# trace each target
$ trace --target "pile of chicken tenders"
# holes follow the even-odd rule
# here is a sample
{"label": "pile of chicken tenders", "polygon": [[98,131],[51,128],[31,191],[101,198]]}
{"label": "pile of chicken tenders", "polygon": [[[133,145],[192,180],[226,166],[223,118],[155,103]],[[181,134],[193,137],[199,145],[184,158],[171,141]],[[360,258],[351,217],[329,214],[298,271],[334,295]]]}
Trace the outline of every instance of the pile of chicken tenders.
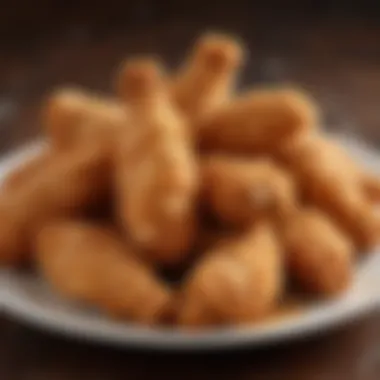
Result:
{"label": "pile of chicken tenders", "polygon": [[0,264],[6,266],[32,264],[58,294],[81,304],[98,309],[111,317],[147,325],[174,325],[194,328],[251,323],[266,317],[281,304],[290,283],[314,297],[334,297],[345,291],[352,281],[356,259],[379,243],[380,221],[375,209],[380,200],[380,180],[353,161],[346,151],[322,132],[320,112],[313,99],[295,88],[279,87],[237,91],[237,82],[246,58],[246,51],[240,40],[224,34],[208,33],[200,36],[182,65],[175,71],[168,73],[161,62],[151,57],[132,57],[123,63],[116,77],[116,96],[105,97],[74,88],[61,89],[53,93],[42,106],[42,119],[49,146],[35,157],[19,166],[3,180],[0,197]]}

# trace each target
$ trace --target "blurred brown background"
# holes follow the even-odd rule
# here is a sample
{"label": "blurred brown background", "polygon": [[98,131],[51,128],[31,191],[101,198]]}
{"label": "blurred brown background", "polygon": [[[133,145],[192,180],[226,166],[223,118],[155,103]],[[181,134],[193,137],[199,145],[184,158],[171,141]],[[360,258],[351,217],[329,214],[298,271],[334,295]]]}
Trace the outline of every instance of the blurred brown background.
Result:
{"label": "blurred brown background", "polygon": [[[52,88],[65,84],[79,84],[103,92],[112,91],[112,76],[121,59],[130,54],[147,52],[162,54],[170,67],[175,67],[200,31],[212,29],[230,31],[241,36],[251,50],[251,56],[243,77],[242,86],[271,82],[294,82],[310,90],[322,104],[325,114],[325,123],[329,128],[357,134],[375,146],[380,146],[380,3],[376,1],[273,1],[213,1],[135,0],[128,1],[15,0],[0,2],[0,152],[4,152],[35,136],[39,132],[38,104]],[[205,379],[216,375],[218,379],[313,380],[380,380],[380,312],[376,312],[359,321],[304,341],[267,348],[222,355],[204,356],[159,355],[109,349],[66,340],[36,331],[4,316],[0,318],[0,380],[92,380],[165,378],[186,379],[190,378]]]}
{"label": "blurred brown background", "polygon": [[35,134],[37,129],[36,107],[44,94],[60,84],[73,83],[104,91],[112,91],[112,74],[122,58],[135,52],[161,53],[170,66],[176,65],[196,35],[207,29],[232,31],[244,38],[251,51],[251,59],[246,69],[243,83],[248,84],[277,81],[295,82],[313,91],[324,107],[327,124],[333,128],[343,128],[350,131],[360,130],[363,135],[375,143],[380,143],[380,114],[377,110],[380,93],[380,5],[377,1],[309,1],[238,1],[220,2],[192,0],[174,1],[134,0],[130,1],[15,0],[1,2],[0,43],[0,114],[1,138],[0,149],[4,150]]}

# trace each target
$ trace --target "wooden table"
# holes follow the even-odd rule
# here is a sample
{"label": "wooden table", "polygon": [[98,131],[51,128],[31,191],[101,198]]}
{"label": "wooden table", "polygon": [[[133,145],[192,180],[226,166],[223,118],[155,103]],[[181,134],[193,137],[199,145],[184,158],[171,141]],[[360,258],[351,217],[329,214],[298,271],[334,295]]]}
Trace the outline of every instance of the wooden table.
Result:
{"label": "wooden table", "polygon": [[[183,10],[176,16],[174,2],[168,1],[159,6],[153,2],[133,2],[133,12],[123,12],[118,8],[97,7],[87,1],[76,9],[66,1],[53,12],[43,0],[28,3],[14,0],[13,15],[3,17],[1,28],[9,34],[1,34],[0,79],[0,151],[5,152],[35,136],[39,132],[38,105],[48,91],[57,86],[72,83],[108,93],[112,90],[112,73],[122,58],[132,53],[151,52],[162,54],[170,67],[176,64],[183,55],[192,39],[200,32],[211,27],[230,30],[241,35],[252,52],[242,82],[247,85],[278,82],[295,82],[311,91],[321,103],[325,114],[325,125],[331,129],[356,134],[374,146],[380,146],[380,55],[378,13],[365,12],[361,14],[356,7],[341,8],[331,5],[327,13],[325,1],[305,14],[302,9],[284,9],[283,13],[264,6],[206,6],[198,7],[185,1]],[[189,378],[208,379],[214,374],[218,379],[313,380],[345,379],[380,380],[380,310],[336,331],[313,337],[304,341],[256,350],[243,350],[234,353],[210,355],[196,355],[160,354],[119,350],[80,343],[48,335],[18,323],[5,316],[0,317],[0,380],[93,380],[166,378],[185,379]],[[112,28],[105,22],[112,12]],[[119,14],[125,14],[126,23]]]}
{"label": "wooden table", "polygon": [[163,354],[110,348],[72,341],[60,337],[50,336],[26,327],[5,318],[0,319],[0,379],[5,380],[106,380],[187,379],[207,380],[214,377],[220,380],[240,379],[249,380],[378,380],[380,372],[380,341],[379,312],[333,332],[325,333],[302,342],[287,343],[280,346],[252,350],[248,349],[220,354]]}

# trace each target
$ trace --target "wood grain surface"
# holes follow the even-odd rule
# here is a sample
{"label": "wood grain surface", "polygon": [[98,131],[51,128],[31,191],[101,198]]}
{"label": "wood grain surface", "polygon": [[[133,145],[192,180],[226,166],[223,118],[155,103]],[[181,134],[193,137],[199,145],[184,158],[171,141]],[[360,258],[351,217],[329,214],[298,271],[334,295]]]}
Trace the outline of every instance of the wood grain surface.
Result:
{"label": "wood grain surface", "polygon": [[[252,51],[242,79],[242,86],[257,86],[266,83],[295,83],[313,92],[324,109],[327,128],[354,134],[380,149],[380,11],[377,2],[307,1],[297,6],[293,0],[281,7],[281,2],[272,0],[261,3],[233,1],[225,5],[196,1],[175,2],[171,1],[132,1],[125,5],[122,1],[90,2],[36,0],[32,2],[16,0],[8,1],[0,18],[0,152],[4,153],[35,137],[41,129],[38,118],[40,102],[52,88],[66,84],[77,84],[102,92],[112,92],[113,73],[122,58],[134,53],[162,54],[171,68],[177,64],[195,37],[204,30],[214,29],[231,31],[241,36]],[[4,315],[0,317],[0,380],[46,380],[177,379],[208,379],[214,376],[219,379],[312,380],[380,380],[380,310],[368,316],[332,332],[327,332],[303,341],[272,347],[219,354],[199,355],[160,354],[95,346],[49,335],[19,323]]]}

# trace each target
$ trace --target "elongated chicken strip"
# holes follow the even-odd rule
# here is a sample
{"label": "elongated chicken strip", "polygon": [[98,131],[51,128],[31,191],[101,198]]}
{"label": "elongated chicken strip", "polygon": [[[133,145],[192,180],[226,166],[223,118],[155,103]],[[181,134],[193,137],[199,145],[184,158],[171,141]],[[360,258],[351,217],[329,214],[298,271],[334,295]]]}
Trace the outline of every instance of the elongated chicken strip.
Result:
{"label": "elongated chicken strip", "polygon": [[44,107],[44,120],[47,131],[51,141],[46,148],[42,152],[37,154],[32,158],[20,164],[5,177],[2,184],[2,189],[14,189],[25,184],[25,181],[36,176],[40,168],[46,165],[49,160],[53,158],[57,148],[72,148],[79,144],[83,146],[85,144],[93,144],[96,139],[105,145],[109,143],[113,143],[119,130],[127,129],[129,125],[126,108],[115,100],[104,98],[87,93],[78,89],[73,89],[65,88],[51,95]]}
{"label": "elongated chicken strip", "polygon": [[54,223],[43,228],[38,235],[36,241],[37,261],[42,273],[58,292],[71,299],[86,302],[93,305],[115,317],[124,318],[145,324],[153,324],[159,322],[169,308],[171,296],[170,290],[156,277],[152,271],[138,259],[132,249],[122,242],[113,231],[106,228],[77,221],[69,221]]}
{"label": "elongated chicken strip", "polygon": [[104,200],[108,196],[110,183],[110,171],[109,160],[103,148],[96,144],[92,144],[52,156],[47,164],[37,172],[35,176],[27,180],[23,186],[19,186],[15,191],[5,191],[0,194],[0,264],[16,264],[29,259],[32,253],[30,245],[31,239],[40,226],[52,218],[62,217],[75,214],[81,214],[90,207]]}
{"label": "elongated chicken strip", "polygon": [[205,115],[212,112],[229,101],[234,92],[236,84],[237,76],[245,59],[244,47],[235,39],[227,35],[212,33],[207,33],[198,39],[192,51],[177,74],[174,78],[171,90],[175,102],[188,119],[192,122],[201,120]]}
{"label": "elongated chicken strip", "polygon": [[277,212],[285,211],[294,206],[297,198],[296,189],[292,180],[291,176],[269,159],[261,158],[257,159],[251,158],[232,157],[220,155],[213,155],[203,160],[201,164],[202,184],[202,195],[205,203],[220,220],[228,224],[245,227],[250,225],[258,219],[272,215],[274,207],[278,208]]}
{"label": "elongated chicken strip", "polygon": [[374,210],[373,199],[376,193],[376,180],[357,165],[337,143],[322,136],[309,136],[295,141],[281,151],[282,159],[286,161],[290,169],[298,179],[298,183],[302,190],[306,199],[320,208],[332,217],[354,240],[360,249],[369,249],[379,242],[380,232],[380,222]]}
{"label": "elongated chicken strip", "polygon": [[160,69],[156,63],[149,59],[136,59],[125,64],[119,78],[119,88],[121,96],[128,103],[133,130],[120,138],[116,157],[117,177],[117,194],[118,210],[123,226],[130,237],[146,254],[149,259],[161,264],[175,264],[183,260],[193,243],[195,223],[195,207],[198,184],[198,177],[195,159],[184,121],[176,111],[171,101]]}
{"label": "elongated chicken strip", "polygon": [[78,143],[84,143],[89,140],[96,138],[102,140],[104,144],[115,138],[115,135],[119,130],[127,128],[129,125],[127,108],[114,99],[97,96],[74,88],[65,88],[52,94],[43,108],[43,119],[46,131],[51,140],[53,147],[58,148],[69,148]]}
{"label": "elongated chicken strip", "polygon": [[261,317],[275,307],[283,290],[283,263],[282,258],[283,254],[272,228],[267,223],[262,223],[239,238],[227,243],[218,245],[215,251],[209,252],[203,260],[198,264],[185,282],[183,292],[182,305],[179,315],[179,323],[184,326],[195,327],[219,324],[230,324],[249,323]]}
{"label": "elongated chicken strip", "polygon": [[318,120],[318,112],[313,101],[302,93],[291,89],[276,89],[272,90],[258,90],[241,95],[207,117],[198,125],[201,146],[205,149],[212,150],[218,150],[226,152],[249,153],[256,153],[269,152],[274,150],[285,141],[299,134],[314,128]]}

